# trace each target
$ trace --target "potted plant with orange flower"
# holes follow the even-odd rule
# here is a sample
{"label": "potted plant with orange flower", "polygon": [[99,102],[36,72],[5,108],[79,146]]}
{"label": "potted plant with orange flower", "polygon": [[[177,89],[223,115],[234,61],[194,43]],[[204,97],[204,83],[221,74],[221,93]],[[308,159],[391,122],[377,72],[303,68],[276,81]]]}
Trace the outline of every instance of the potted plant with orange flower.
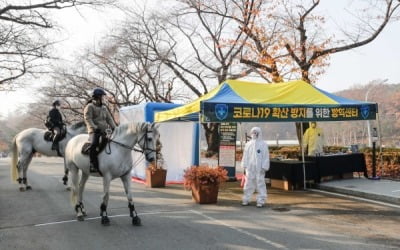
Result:
{"label": "potted plant with orange flower", "polygon": [[205,166],[192,166],[184,171],[184,185],[185,189],[191,190],[193,199],[200,204],[213,204],[217,202],[219,188],[220,184],[224,182],[228,179],[227,172],[224,168],[219,166],[215,167]]}

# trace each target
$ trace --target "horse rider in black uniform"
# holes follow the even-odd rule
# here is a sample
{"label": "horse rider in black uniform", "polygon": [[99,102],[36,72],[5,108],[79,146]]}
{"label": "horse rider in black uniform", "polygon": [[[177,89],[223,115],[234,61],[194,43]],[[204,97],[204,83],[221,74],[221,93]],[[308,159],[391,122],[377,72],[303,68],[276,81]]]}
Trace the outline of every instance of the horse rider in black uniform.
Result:
{"label": "horse rider in black uniform", "polygon": [[97,155],[98,154],[96,149],[99,145],[101,135],[104,135],[108,126],[113,130],[115,129],[116,125],[112,116],[110,112],[105,104],[103,104],[103,98],[106,94],[102,88],[95,88],[92,93],[92,97],[87,104],[84,109],[84,120],[86,124],[88,131],[89,136],[89,140],[91,144],[89,153],[90,159],[90,172],[98,172],[99,166]]}
{"label": "horse rider in black uniform", "polygon": [[49,112],[48,117],[48,121],[50,125],[49,129],[53,132],[54,136],[53,137],[53,143],[51,149],[59,151],[59,147],[58,143],[61,136],[61,133],[64,125],[61,112],[59,110],[60,104],[60,100],[55,100],[52,105],[53,107]]}

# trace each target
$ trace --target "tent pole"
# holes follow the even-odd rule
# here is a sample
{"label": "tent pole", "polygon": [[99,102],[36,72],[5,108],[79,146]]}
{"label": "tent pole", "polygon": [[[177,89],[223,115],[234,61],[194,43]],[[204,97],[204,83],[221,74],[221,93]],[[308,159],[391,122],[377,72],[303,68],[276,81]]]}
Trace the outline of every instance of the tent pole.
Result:
{"label": "tent pole", "polygon": [[302,159],[303,175],[303,188],[305,191],[306,187],[306,183],[305,166],[305,158],[304,154],[303,139],[303,122],[300,122],[300,146],[302,154]]}
{"label": "tent pole", "polygon": [[197,142],[198,148],[197,152],[199,161],[198,162],[198,166],[202,165],[201,164],[201,133],[200,129],[202,129],[202,124],[200,112],[199,111],[197,125],[198,126],[199,136],[197,138]]}
{"label": "tent pole", "polygon": [[377,113],[377,124],[378,130],[379,146],[379,155],[380,153],[379,159],[381,166],[381,177],[382,177],[384,173],[383,167],[383,163],[382,146],[382,139],[381,132],[380,117],[378,111]]}

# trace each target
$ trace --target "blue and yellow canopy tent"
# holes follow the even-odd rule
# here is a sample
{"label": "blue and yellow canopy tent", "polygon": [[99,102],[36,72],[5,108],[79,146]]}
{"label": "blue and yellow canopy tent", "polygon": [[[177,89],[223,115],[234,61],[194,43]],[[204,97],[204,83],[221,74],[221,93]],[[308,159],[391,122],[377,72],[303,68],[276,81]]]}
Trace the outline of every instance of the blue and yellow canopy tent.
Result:
{"label": "blue and yellow canopy tent", "polygon": [[270,84],[233,80],[227,80],[208,93],[193,101],[185,105],[169,110],[155,113],[155,122],[174,121],[179,120],[183,121],[187,120],[205,122],[282,122],[331,121],[358,120],[371,120],[376,119],[376,115],[378,111],[377,103],[357,101],[331,94],[305,82],[300,80]]}
{"label": "blue and yellow canopy tent", "polygon": [[[300,80],[270,84],[235,80],[227,80],[208,93],[193,101],[185,105],[172,109],[155,113],[155,122],[178,121],[221,122],[291,122],[326,121],[367,120],[375,120],[378,116],[378,127],[379,125],[378,107],[377,103],[353,100],[331,94],[305,82]],[[304,183],[304,189],[306,185],[305,172],[304,149],[300,142],[302,154]]]}

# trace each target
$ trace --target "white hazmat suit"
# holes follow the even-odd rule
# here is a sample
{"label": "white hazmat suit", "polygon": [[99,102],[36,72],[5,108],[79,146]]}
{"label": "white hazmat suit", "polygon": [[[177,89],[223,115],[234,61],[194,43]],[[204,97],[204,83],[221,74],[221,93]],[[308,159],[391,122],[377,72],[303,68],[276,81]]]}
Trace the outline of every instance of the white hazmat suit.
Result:
{"label": "white hazmat suit", "polygon": [[263,141],[261,129],[258,127],[253,127],[250,132],[251,136],[251,140],[245,144],[245,148],[243,154],[241,165],[244,168],[246,177],[243,189],[242,205],[248,205],[254,192],[257,191],[257,195],[256,199],[257,203],[257,207],[262,207],[266,203],[267,193],[265,181],[265,172],[269,170],[270,164],[269,155],[269,151],[267,143]]}

